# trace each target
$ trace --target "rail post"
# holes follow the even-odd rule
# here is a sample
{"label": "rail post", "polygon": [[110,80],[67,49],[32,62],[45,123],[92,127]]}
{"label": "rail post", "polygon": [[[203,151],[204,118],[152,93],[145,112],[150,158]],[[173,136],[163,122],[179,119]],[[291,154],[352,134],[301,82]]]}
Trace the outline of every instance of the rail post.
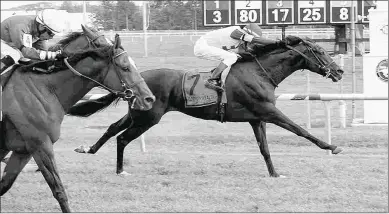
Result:
{"label": "rail post", "polygon": [[[346,117],[347,105],[345,101],[343,100],[339,100],[339,111],[340,127],[342,128],[346,128]],[[339,54],[339,65],[342,70],[344,69],[344,56],[343,54]],[[341,79],[339,85],[340,90],[340,94],[343,94],[343,79]]]}
{"label": "rail post", "polygon": [[[306,100],[307,114],[307,121],[306,123],[307,129],[311,129],[311,108],[310,101],[308,100]],[[305,93],[309,94],[310,92],[310,76],[309,72],[306,72],[307,84],[307,92]]]}
{"label": "rail post", "polygon": [[144,53],[145,51],[144,57],[148,57],[148,49],[147,38],[148,40],[147,31],[147,2],[145,1],[143,1],[143,9],[142,7],[143,15],[143,25],[144,47]]}
{"label": "rail post", "polygon": [[[332,136],[331,129],[331,101],[323,101],[325,108],[325,118],[326,116],[325,123],[325,134],[327,143],[331,145],[332,144],[331,139],[331,134]],[[328,150],[327,153],[328,155],[332,155],[331,151]]]}
{"label": "rail post", "polygon": [[143,133],[141,136],[141,145],[140,143],[141,152],[145,153],[146,152],[145,143],[145,137]]}

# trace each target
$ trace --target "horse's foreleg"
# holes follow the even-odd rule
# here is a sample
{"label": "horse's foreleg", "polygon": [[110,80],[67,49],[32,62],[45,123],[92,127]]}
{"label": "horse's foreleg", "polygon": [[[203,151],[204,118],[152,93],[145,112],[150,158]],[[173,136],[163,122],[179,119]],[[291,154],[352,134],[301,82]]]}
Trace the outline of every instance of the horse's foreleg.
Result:
{"label": "horse's foreleg", "polygon": [[273,123],[281,127],[307,139],[319,147],[319,148],[327,150],[331,150],[333,154],[336,154],[342,151],[341,149],[334,145],[330,145],[320,140],[312,135],[304,129],[298,125],[296,124],[285,115],[271,103],[267,103],[267,104],[261,106],[260,110],[261,110],[260,114],[262,119],[267,122]]}
{"label": "horse's foreleg", "polygon": [[106,132],[103,135],[93,146],[91,146],[87,152],[87,153],[94,154],[112,137],[116,135],[120,132],[127,128],[131,124],[132,120],[130,116],[129,118],[129,113],[122,118],[116,122],[110,125]]}
{"label": "horse's foreleg", "polygon": [[124,150],[127,145],[133,140],[137,138],[155,124],[151,124],[153,125],[145,126],[134,126],[129,128],[118,136],[117,139],[117,166],[116,173],[119,174],[126,174],[123,169],[123,160]]}
{"label": "horse's foreleg", "polygon": [[22,154],[14,152],[13,152],[10,157],[6,166],[4,170],[4,173],[1,179],[0,186],[0,194],[1,196],[7,192],[9,190],[19,174],[26,165],[31,158],[31,154]]}
{"label": "horse's foreleg", "polygon": [[41,172],[49,186],[54,196],[59,203],[61,208],[62,212],[71,212],[68,204],[68,199],[63,185],[59,175],[55,161],[52,141],[48,140],[41,145],[34,151],[33,156]]}
{"label": "horse's foreleg", "polygon": [[251,125],[255,135],[260,151],[263,156],[267,166],[268,170],[269,173],[271,177],[279,177],[279,175],[275,170],[271,159],[270,154],[268,147],[266,136],[266,124],[265,122],[253,123],[255,122],[250,122],[250,126]]}

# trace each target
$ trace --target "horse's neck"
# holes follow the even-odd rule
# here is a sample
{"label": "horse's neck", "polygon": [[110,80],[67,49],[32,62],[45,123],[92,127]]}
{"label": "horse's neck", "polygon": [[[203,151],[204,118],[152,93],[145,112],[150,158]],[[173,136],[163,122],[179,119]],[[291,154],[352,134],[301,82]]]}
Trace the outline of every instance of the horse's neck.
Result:
{"label": "horse's neck", "polygon": [[305,68],[304,63],[303,57],[299,54],[291,50],[287,51],[289,52],[280,53],[285,57],[269,56],[269,58],[276,59],[281,59],[276,61],[272,64],[266,63],[266,66],[264,66],[267,70],[268,73],[272,78],[277,85],[279,84],[285,79],[297,70],[303,69]]}
{"label": "horse's neck", "polygon": [[[60,71],[51,74],[45,75],[36,75],[36,79],[45,83],[52,94],[54,94],[65,111],[66,111],[72,106],[89,92],[95,85],[95,84],[88,80],[84,78],[78,76],[68,69]],[[75,66],[74,68],[81,73],[85,73],[81,70],[88,68],[85,66]],[[42,81],[42,78],[46,79]]]}

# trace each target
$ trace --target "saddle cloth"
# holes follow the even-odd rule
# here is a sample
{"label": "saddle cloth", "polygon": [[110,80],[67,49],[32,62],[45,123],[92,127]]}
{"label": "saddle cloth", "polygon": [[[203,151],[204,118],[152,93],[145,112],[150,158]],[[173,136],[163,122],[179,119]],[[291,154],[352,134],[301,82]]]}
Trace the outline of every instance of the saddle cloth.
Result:
{"label": "saddle cloth", "polygon": [[218,95],[216,91],[205,87],[205,81],[211,76],[211,72],[200,72],[188,71],[183,75],[182,88],[183,94],[185,101],[185,108],[191,108],[202,107],[216,104],[218,100]]}

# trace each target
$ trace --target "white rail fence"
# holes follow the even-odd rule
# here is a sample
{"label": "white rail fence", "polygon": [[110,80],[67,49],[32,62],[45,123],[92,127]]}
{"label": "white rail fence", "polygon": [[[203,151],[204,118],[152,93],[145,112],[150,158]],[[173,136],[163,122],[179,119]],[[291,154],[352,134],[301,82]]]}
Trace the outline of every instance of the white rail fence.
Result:
{"label": "white rail fence", "polygon": [[[388,100],[388,96],[369,96],[362,94],[277,94],[276,96],[277,100],[282,101],[315,101],[319,100],[323,101],[324,106],[325,110],[325,134],[327,143],[332,144],[331,138],[332,134],[331,129],[331,101],[340,100],[340,101],[349,100]],[[99,98],[107,94],[88,94],[81,100],[89,100]],[[146,152],[145,139],[144,133],[141,136],[141,142],[140,146],[142,152]],[[339,117],[345,117],[345,112],[342,111],[345,109],[340,108]],[[345,128],[346,126],[342,124],[341,128]],[[331,151],[328,151],[328,154],[331,155]],[[344,122],[345,124],[345,119]]]}
{"label": "white rail fence", "polygon": [[[195,39],[209,32],[209,30],[205,30],[197,31],[189,30],[181,31],[177,31],[147,31],[146,35],[143,31],[108,31],[102,32],[107,36],[112,39],[114,38],[115,34],[119,34],[121,38],[144,38],[145,36],[150,37],[160,37],[160,41],[163,41],[163,37],[185,36],[189,36],[192,41],[194,37]],[[330,28],[297,29],[291,28],[293,29],[286,29],[285,32],[286,35],[292,35],[302,37],[308,37],[314,39],[335,39],[335,33],[334,29]],[[267,38],[281,38],[282,33],[281,29],[263,29],[263,35]],[[363,34],[363,38],[369,38],[369,30],[364,30]]]}

